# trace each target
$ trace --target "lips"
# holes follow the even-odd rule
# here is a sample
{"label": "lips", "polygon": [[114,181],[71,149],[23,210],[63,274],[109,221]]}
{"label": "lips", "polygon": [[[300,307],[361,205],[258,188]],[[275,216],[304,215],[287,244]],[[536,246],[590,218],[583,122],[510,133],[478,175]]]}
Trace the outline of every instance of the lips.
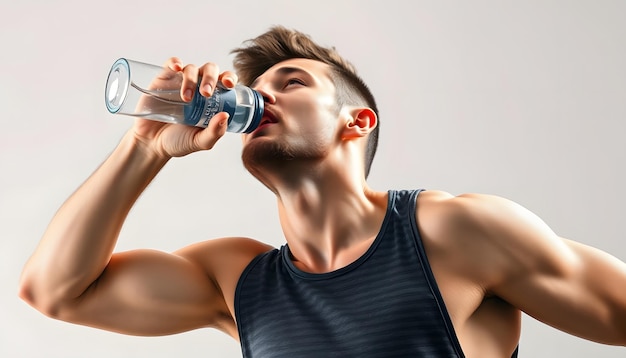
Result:
{"label": "lips", "polygon": [[263,116],[258,127],[259,128],[263,127],[263,126],[279,122],[276,116],[272,111],[267,108],[265,108],[263,115]]}

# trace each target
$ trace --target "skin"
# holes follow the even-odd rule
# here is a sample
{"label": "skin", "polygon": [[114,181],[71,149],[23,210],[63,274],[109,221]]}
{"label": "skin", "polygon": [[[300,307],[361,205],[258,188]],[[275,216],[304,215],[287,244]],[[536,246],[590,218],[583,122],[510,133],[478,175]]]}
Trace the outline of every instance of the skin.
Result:
{"label": "skin", "polygon": [[[36,309],[57,319],[132,335],[162,335],[213,326],[238,340],[234,311],[234,291],[241,272],[255,256],[272,248],[251,238],[233,237],[203,241],[170,253],[148,250],[112,252],[123,222],[138,196],[171,158],[212,148],[225,132],[226,114],[220,113],[203,129],[139,119],[101,166],[68,199],[53,218],[38,247],[23,269],[19,295]],[[437,190],[420,193],[415,214],[431,266],[466,357],[509,357],[519,341],[521,311],[566,332],[604,344],[626,345],[626,264],[597,249],[559,237],[541,219],[515,203],[499,197],[475,194],[455,196]],[[378,121],[370,108],[351,106],[337,108],[327,65],[306,59],[292,59],[275,65],[257,79],[252,86],[263,95],[273,123],[264,124],[253,133],[242,136],[243,158],[246,168],[276,195],[280,222],[297,268],[317,274],[338,269],[356,260],[369,248],[383,221],[387,204],[387,193],[370,189],[365,181],[363,164],[365,140]],[[187,101],[201,77],[201,94],[209,96],[219,79],[230,88],[238,81],[234,72],[221,72],[215,64],[183,66],[181,59],[171,58],[165,65],[184,74],[181,92]]]}

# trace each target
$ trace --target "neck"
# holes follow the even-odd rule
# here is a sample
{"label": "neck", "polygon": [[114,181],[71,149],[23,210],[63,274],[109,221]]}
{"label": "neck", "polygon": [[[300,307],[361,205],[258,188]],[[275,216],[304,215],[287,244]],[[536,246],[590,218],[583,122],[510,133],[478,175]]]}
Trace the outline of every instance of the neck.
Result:
{"label": "neck", "polygon": [[[276,193],[281,225],[297,267],[312,272],[328,272],[344,266],[352,262],[365,252],[378,233],[387,208],[387,194],[383,192],[375,192],[368,188],[361,171],[346,170],[345,166],[339,169],[312,167],[309,164],[307,172],[305,168],[290,168],[289,173],[299,173],[299,175],[290,175],[282,180],[273,180],[274,185],[267,185]],[[359,173],[359,175],[350,175],[350,173]]]}

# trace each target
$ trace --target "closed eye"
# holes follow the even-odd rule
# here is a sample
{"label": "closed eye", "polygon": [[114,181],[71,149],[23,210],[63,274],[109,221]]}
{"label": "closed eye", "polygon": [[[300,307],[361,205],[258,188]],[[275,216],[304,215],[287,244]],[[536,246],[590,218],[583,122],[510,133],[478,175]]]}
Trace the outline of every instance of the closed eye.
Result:
{"label": "closed eye", "polygon": [[306,84],[305,82],[297,78],[291,78],[286,81],[285,87],[296,85],[300,85],[305,86]]}

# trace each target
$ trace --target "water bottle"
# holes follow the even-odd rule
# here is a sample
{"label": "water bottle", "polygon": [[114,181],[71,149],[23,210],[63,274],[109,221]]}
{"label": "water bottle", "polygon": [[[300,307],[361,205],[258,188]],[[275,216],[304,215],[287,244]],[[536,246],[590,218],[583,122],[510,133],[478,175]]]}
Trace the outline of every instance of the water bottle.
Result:
{"label": "water bottle", "polygon": [[192,101],[184,102],[180,96],[182,81],[182,73],[174,71],[168,68],[121,58],[114,63],[109,72],[106,83],[105,96],[106,107],[110,113],[126,115],[170,123],[175,123],[201,127],[206,127],[213,116],[221,111],[229,114],[227,131],[237,133],[249,133],[258,127],[264,112],[264,102],[260,93],[246,86],[237,85],[230,90],[218,83],[211,97],[203,97],[196,88]]}

